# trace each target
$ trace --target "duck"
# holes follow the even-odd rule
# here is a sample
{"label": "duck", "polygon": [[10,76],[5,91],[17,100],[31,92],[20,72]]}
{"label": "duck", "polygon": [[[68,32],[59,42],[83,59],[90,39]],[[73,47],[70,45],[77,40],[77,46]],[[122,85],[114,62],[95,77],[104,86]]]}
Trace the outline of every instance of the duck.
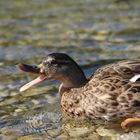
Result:
{"label": "duck", "polygon": [[95,71],[89,78],[86,77],[83,71],[76,61],[75,61],[68,55],[64,53],[51,53],[46,56],[39,65],[31,65],[23,63],[19,63],[17,66],[20,70],[37,75],[36,79],[24,85],[20,88],[20,92],[26,91],[26,90],[31,88],[47,80],[57,80],[61,82],[59,88],[60,100],[60,104],[63,115],[70,118],[79,119],[83,119],[88,118],[93,120],[97,119],[101,119],[106,121],[110,121],[116,119],[122,119],[120,125],[124,131],[128,131],[129,124],[136,122],[140,122],[140,60],[137,59],[133,60],[124,60],[103,66]]}

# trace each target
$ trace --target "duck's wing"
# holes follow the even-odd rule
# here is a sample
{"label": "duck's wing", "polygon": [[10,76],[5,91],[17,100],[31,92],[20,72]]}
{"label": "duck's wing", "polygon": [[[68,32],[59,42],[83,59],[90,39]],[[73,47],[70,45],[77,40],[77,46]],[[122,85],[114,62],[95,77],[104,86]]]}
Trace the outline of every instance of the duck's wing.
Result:
{"label": "duck's wing", "polygon": [[[99,103],[92,105],[94,106],[101,107],[106,110],[106,118],[111,119],[113,115],[112,114],[116,115],[115,118],[124,117],[140,117],[140,60],[124,60],[126,61],[122,61],[115,63],[107,65],[97,70],[93,76],[91,78],[89,82],[90,83],[90,87],[92,87],[92,92],[87,94],[89,97],[91,93],[92,95],[96,96],[96,100],[103,103],[102,105],[97,104]],[[106,104],[104,107],[104,102]]]}
{"label": "duck's wing", "polygon": [[97,70],[93,76],[93,77],[98,79],[101,80],[106,78],[117,77],[121,78],[122,79],[129,80],[133,82],[137,81],[140,77],[140,60],[123,60],[125,61],[121,61],[116,63],[110,64],[100,68],[100,69]]}

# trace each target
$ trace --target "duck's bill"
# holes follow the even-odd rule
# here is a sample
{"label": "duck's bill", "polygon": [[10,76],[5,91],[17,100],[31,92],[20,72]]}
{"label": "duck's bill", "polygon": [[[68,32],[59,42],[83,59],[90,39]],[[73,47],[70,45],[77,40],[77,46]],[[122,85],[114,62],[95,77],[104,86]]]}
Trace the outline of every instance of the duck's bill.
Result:
{"label": "duck's bill", "polygon": [[42,75],[40,75],[40,76],[28,83],[21,87],[19,91],[22,92],[33,87],[46,80],[46,76]]}
{"label": "duck's bill", "polygon": [[18,68],[23,71],[26,72],[37,74],[40,74],[40,68],[37,66],[33,66],[25,64],[21,64],[21,63],[17,65]]}
{"label": "duck's bill", "polygon": [[26,72],[33,73],[39,75],[37,78],[28,83],[21,87],[19,91],[22,92],[35,86],[39,84],[40,83],[41,83],[47,79],[47,76],[45,74],[41,73],[40,72],[40,68],[35,66],[32,66],[24,64],[18,64],[17,67],[21,70]]}

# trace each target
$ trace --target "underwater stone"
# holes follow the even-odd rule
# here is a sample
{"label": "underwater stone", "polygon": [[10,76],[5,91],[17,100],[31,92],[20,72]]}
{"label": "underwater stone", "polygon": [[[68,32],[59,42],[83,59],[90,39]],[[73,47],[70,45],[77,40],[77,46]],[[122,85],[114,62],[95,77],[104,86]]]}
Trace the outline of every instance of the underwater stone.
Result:
{"label": "underwater stone", "polygon": [[100,127],[96,129],[96,131],[100,136],[107,137],[115,137],[117,133],[118,132],[114,132],[116,131],[112,129],[107,129],[103,127]]}
{"label": "underwater stone", "polygon": [[86,134],[91,130],[86,127],[82,127],[80,128],[74,128],[69,130],[68,134],[72,137],[78,137],[86,135]]}

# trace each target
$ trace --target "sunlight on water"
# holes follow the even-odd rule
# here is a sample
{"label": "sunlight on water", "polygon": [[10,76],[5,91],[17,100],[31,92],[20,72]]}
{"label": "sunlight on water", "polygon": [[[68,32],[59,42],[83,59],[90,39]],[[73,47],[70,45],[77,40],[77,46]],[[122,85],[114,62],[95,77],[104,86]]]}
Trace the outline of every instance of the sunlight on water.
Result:
{"label": "sunlight on water", "polygon": [[[103,65],[123,59],[140,58],[140,11],[139,13],[140,5],[139,0],[130,1],[132,0],[81,0],[60,0],[62,1],[55,0],[51,1],[47,0],[29,0],[31,1],[23,0],[22,1],[16,0],[1,0],[0,3],[0,78],[0,138],[1,140],[18,138],[18,140],[29,139],[66,139],[68,138],[77,140],[78,139],[102,139],[123,140],[125,138],[132,140],[136,138],[140,139],[138,134],[122,134],[121,130],[108,129],[104,127],[104,124],[98,125],[85,126],[72,127],[70,123],[62,125],[62,115],[59,106],[58,83],[54,81],[45,82],[45,83],[33,89],[21,94],[19,91],[20,86],[34,78],[34,76],[30,76],[20,72],[15,66],[19,62],[29,63],[33,64],[40,63],[42,59],[46,55],[53,52],[63,52],[67,53],[75,59],[82,67],[88,77],[98,68]],[[134,127],[133,132],[139,132],[139,129]]]}

